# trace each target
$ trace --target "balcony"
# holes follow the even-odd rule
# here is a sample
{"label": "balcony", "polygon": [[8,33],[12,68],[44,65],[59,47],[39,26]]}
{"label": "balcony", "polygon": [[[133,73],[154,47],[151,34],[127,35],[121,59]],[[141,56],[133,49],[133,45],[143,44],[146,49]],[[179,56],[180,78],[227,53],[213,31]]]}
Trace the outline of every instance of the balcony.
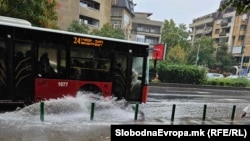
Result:
{"label": "balcony", "polygon": [[247,25],[248,21],[247,23],[247,20],[242,20],[241,25]]}
{"label": "balcony", "polygon": [[204,30],[204,34],[207,34],[212,33],[212,27],[206,27]]}
{"label": "balcony", "polygon": [[228,26],[228,22],[224,21],[222,21],[221,24],[222,27],[227,26]]}
{"label": "balcony", "polygon": [[226,32],[221,32],[220,31],[219,36],[226,36]]}
{"label": "balcony", "polygon": [[213,23],[214,19],[215,18],[206,18],[208,19],[204,19],[199,21],[195,21],[194,23],[190,24],[189,25],[190,28],[195,27],[201,25],[208,24],[209,23]]}

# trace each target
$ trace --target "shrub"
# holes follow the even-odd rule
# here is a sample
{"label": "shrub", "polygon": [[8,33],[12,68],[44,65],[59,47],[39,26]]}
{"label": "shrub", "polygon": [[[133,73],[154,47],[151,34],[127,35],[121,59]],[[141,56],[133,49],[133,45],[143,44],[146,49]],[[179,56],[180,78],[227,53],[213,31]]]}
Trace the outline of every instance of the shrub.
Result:
{"label": "shrub", "polygon": [[158,63],[157,70],[159,76],[159,80],[162,82],[171,83],[176,83],[193,84],[202,84],[205,80],[205,69],[202,67],[195,66],[189,65],[182,65],[168,64],[165,62],[160,62],[162,63]]}
{"label": "shrub", "polygon": [[248,80],[245,78],[214,78],[210,79],[206,79],[208,80],[202,84],[210,85],[225,86],[240,87],[248,87],[250,84],[249,80]]}
{"label": "shrub", "polygon": [[151,66],[150,73],[150,79],[151,81],[155,73],[157,73],[159,77],[159,81],[158,79],[157,82],[172,83],[194,84],[212,85],[217,86],[223,86],[242,87],[250,87],[250,82],[248,79],[241,77],[243,78],[216,78],[208,79],[206,76],[207,72],[205,68],[203,67],[196,66],[190,65],[180,65],[167,63],[166,61],[159,61],[156,67],[156,69]]}

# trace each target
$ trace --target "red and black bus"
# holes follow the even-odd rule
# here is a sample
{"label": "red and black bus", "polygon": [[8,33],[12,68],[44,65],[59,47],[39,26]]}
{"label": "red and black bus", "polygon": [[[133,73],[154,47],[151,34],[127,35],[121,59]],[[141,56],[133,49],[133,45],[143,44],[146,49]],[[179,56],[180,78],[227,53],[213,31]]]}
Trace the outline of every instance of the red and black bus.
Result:
{"label": "red and black bus", "polygon": [[86,91],[101,95],[105,97],[117,97],[117,99],[124,99],[129,102],[136,103],[146,103],[148,91],[148,57],[149,45],[147,44],[123,40],[102,37],[57,30],[35,27],[28,24],[16,24],[14,18],[11,22],[3,22],[0,19],[0,103],[4,104],[9,103],[15,103],[38,102],[38,101],[58,98],[69,95],[74,97],[80,91]]}

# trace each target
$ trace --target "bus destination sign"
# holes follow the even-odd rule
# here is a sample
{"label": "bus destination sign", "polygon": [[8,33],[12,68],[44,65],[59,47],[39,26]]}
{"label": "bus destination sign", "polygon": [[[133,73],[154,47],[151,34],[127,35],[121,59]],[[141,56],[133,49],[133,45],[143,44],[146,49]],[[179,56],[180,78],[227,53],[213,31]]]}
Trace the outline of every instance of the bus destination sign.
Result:
{"label": "bus destination sign", "polygon": [[74,37],[74,43],[73,41],[74,44],[83,45],[90,46],[99,47],[103,46],[103,42],[105,41],[101,40],[95,39],[80,37]]}

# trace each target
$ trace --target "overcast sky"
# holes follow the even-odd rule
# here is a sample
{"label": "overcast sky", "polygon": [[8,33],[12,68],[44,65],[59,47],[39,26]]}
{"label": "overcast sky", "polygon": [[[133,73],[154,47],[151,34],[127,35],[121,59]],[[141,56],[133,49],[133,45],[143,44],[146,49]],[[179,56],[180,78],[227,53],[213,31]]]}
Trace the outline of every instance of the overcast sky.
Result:
{"label": "overcast sky", "polygon": [[133,0],[134,3],[137,4],[134,8],[135,13],[136,12],[142,12],[153,13],[150,17],[151,20],[154,20],[161,21],[173,19],[173,20],[176,24],[180,24],[181,23],[186,24],[186,27],[189,27],[189,23],[190,25],[194,19],[211,13],[216,12],[219,7],[219,5],[221,0]]}

